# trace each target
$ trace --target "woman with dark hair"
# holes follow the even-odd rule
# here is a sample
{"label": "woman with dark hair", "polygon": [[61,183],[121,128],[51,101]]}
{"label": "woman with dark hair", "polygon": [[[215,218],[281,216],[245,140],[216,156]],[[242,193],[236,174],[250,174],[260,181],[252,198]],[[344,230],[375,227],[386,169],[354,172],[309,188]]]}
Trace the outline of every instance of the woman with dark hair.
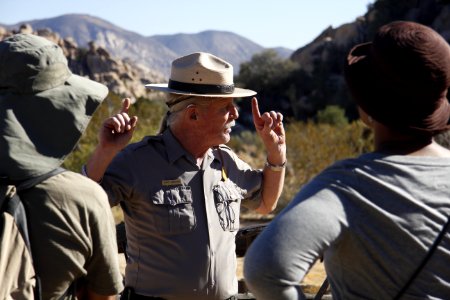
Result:
{"label": "woman with dark hair", "polygon": [[397,21],[381,27],[372,42],[358,45],[350,51],[345,69],[346,80],[359,109],[362,120],[373,129],[375,136],[375,151],[355,158],[340,161],[327,168],[301,189],[289,206],[280,213],[254,242],[246,254],[244,275],[250,289],[258,299],[297,299],[303,297],[299,283],[317,259],[323,258],[328,279],[334,299],[389,299],[403,297],[409,299],[448,299],[450,292],[450,239],[447,229],[450,212],[450,151],[437,144],[432,137],[449,129],[450,108],[447,93],[450,83],[450,48],[447,42],[431,28],[412,22]]}

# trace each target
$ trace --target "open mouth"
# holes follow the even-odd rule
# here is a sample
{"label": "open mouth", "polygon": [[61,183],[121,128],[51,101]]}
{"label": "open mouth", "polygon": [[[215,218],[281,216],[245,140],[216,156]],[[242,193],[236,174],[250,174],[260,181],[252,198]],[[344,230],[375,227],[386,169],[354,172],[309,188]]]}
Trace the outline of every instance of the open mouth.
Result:
{"label": "open mouth", "polygon": [[236,125],[235,121],[233,120],[232,122],[228,123],[225,127],[225,131],[230,132],[231,132],[231,128]]}

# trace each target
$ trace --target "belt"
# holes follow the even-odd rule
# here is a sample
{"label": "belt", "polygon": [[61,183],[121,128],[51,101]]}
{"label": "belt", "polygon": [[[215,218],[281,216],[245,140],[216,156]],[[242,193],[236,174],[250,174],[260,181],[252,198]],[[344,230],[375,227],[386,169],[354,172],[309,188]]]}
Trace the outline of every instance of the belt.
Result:
{"label": "belt", "polygon": [[[147,296],[136,294],[132,288],[128,287],[126,287],[123,292],[121,296],[120,300],[165,300],[164,298],[151,296]],[[238,298],[234,295],[230,297],[223,300],[237,300]]]}
{"label": "belt", "polygon": [[[127,299],[134,300],[163,300],[165,299],[160,297],[146,296],[137,294],[133,294],[130,298]],[[239,299],[235,296],[231,296],[231,297],[224,299],[227,300],[235,300]]]}
{"label": "belt", "polygon": [[135,293],[133,288],[129,287],[125,287],[125,288],[120,298],[120,300],[165,300],[165,299],[160,297],[148,296],[140,295]]}
{"label": "belt", "polygon": [[164,300],[164,298],[159,297],[147,296],[136,294],[134,294],[131,299],[132,300]]}
{"label": "belt", "polygon": [[135,294],[129,299],[132,300],[164,300],[164,298],[159,297],[147,296],[136,294]]}

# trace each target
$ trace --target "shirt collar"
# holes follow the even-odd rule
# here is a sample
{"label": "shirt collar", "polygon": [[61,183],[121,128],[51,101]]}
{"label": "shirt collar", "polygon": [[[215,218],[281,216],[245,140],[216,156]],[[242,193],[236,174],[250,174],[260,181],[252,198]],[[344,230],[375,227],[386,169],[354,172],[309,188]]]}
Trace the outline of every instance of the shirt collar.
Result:
{"label": "shirt collar", "polygon": [[162,136],[165,146],[169,163],[173,163],[177,160],[183,156],[190,158],[191,156],[182,146],[172,133],[170,129],[166,129],[163,133],[163,136]]}
{"label": "shirt collar", "polygon": [[[188,160],[193,162],[195,165],[195,162],[191,154],[186,151],[173,134],[169,128],[163,132],[162,136],[166,149],[168,159],[169,163],[173,163],[183,156],[185,156]],[[205,159],[212,161],[215,157],[212,149],[209,149],[206,154]]]}

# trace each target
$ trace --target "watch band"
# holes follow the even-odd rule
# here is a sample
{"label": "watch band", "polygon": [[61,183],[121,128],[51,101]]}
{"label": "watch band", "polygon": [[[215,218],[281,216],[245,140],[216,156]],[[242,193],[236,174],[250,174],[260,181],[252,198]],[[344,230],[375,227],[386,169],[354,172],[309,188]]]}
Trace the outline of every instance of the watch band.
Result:
{"label": "watch band", "polygon": [[286,164],[287,160],[286,160],[280,165],[276,165],[272,164],[266,160],[265,164],[265,168],[266,167],[273,171],[278,172],[283,171],[281,170],[285,169]]}

